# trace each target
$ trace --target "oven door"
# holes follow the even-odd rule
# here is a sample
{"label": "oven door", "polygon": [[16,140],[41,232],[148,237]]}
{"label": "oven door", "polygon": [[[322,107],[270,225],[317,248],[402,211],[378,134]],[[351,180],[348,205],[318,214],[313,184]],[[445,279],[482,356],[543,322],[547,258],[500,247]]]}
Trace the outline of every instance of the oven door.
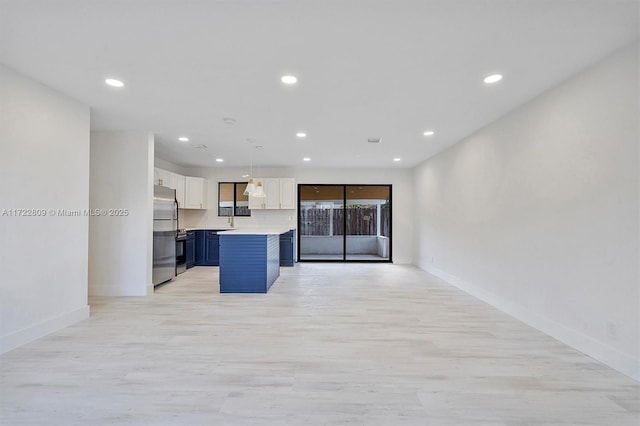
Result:
{"label": "oven door", "polygon": [[185,239],[176,239],[176,275],[182,273],[186,271],[186,236]]}

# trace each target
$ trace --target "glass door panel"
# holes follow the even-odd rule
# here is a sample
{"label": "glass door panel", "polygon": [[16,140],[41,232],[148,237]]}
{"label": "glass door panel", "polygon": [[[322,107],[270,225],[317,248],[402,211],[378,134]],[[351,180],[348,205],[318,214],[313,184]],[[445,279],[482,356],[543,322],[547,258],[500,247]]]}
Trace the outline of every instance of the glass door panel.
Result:
{"label": "glass door panel", "polygon": [[355,185],[346,187],[346,215],[345,220],[346,230],[345,235],[346,245],[346,260],[390,260],[390,211],[391,189],[389,185]]}
{"label": "glass door panel", "polygon": [[300,260],[344,260],[344,185],[299,185],[299,236],[300,240],[299,255]]}

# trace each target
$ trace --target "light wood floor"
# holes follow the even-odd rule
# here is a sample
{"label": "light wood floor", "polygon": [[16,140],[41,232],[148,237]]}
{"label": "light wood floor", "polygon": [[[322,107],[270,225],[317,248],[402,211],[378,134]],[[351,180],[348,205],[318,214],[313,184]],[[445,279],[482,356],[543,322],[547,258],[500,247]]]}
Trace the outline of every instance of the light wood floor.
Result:
{"label": "light wood floor", "polygon": [[0,424],[5,425],[512,425],[638,425],[640,419],[639,384],[413,267],[388,264],[305,264],[282,269],[282,275],[266,295],[218,295],[217,268],[193,268],[146,298],[92,298],[92,318],[0,356]]}

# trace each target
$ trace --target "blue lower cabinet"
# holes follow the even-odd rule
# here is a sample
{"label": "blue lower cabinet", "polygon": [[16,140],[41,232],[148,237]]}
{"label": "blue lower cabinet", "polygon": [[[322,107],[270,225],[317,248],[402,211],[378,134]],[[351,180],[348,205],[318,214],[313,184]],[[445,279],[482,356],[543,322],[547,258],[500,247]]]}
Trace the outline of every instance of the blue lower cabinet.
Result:
{"label": "blue lower cabinet", "polygon": [[219,236],[217,235],[217,231],[206,231],[205,240],[205,245],[204,266],[219,266]]}
{"label": "blue lower cabinet", "polygon": [[266,293],[280,275],[279,235],[231,234],[221,234],[220,239],[220,259],[219,280],[221,293]]}
{"label": "blue lower cabinet", "polygon": [[[187,268],[194,266],[220,266],[220,241],[221,235],[218,235],[219,230],[215,229],[209,229],[207,230],[197,230],[188,232],[187,241]],[[295,230],[291,230],[283,234],[274,236],[277,247],[276,252],[278,256],[280,266],[294,266],[296,252],[295,248],[296,240]],[[193,259],[192,263],[189,259]],[[240,258],[243,255],[239,254]]]}
{"label": "blue lower cabinet", "polygon": [[195,264],[196,250],[196,246],[195,231],[187,231],[186,250],[186,269],[193,267]]}
{"label": "blue lower cabinet", "polygon": [[296,237],[295,230],[291,230],[287,232],[280,235],[280,266],[295,266],[295,239]]}
{"label": "blue lower cabinet", "polygon": [[196,230],[195,233],[195,265],[200,266],[204,265],[204,259],[205,249],[204,251],[205,243],[205,230]]}
{"label": "blue lower cabinet", "polygon": [[196,230],[195,233],[195,266],[219,266],[219,237],[217,234],[218,230]]}

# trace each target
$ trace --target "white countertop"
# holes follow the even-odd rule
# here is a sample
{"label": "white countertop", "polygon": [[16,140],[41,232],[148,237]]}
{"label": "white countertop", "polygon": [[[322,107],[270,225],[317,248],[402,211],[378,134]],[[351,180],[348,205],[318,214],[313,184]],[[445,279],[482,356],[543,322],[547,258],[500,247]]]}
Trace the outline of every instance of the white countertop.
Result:
{"label": "white countertop", "polygon": [[234,228],[214,227],[196,227],[192,228],[185,228],[185,231],[189,231],[206,230],[215,230],[226,231],[236,229]]}
{"label": "white countertop", "polygon": [[242,235],[279,235],[287,232],[291,230],[291,228],[286,228],[248,228],[236,229],[225,231],[221,231],[217,234]]}

